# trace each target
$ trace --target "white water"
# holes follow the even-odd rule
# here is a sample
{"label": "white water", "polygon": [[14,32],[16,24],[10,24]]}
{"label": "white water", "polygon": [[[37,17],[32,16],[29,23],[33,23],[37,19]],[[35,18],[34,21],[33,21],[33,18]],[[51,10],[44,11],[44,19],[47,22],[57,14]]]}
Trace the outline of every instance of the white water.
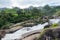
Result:
{"label": "white water", "polygon": [[51,19],[49,20],[51,24],[59,23],[60,21],[60,19]]}
{"label": "white water", "polygon": [[[43,29],[46,25],[48,25],[48,22],[45,23],[43,24],[38,24],[39,25],[33,26],[33,27],[25,27],[11,34],[6,34],[4,38],[2,38],[2,40],[14,40],[14,39],[19,39],[22,38],[22,35],[26,33],[29,33],[29,32],[35,31],[35,30],[40,30],[40,29]],[[50,21],[51,21],[52,23],[55,23],[55,22],[58,23],[59,22],[59,20],[51,19]],[[52,20],[52,21],[51,20]],[[55,21],[54,20],[55,20]],[[57,22],[56,21],[57,21]]]}

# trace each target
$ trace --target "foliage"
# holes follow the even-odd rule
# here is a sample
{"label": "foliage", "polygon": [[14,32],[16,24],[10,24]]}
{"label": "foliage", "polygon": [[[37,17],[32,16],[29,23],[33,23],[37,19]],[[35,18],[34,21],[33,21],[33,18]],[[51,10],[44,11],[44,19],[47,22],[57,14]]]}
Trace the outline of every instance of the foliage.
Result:
{"label": "foliage", "polygon": [[60,10],[55,13],[56,16],[60,16]]}
{"label": "foliage", "polygon": [[38,18],[42,18],[42,19],[38,19],[41,21],[36,21],[36,23],[43,23],[43,20],[42,20],[43,18],[41,17],[47,16],[45,15],[50,16],[54,15],[55,12],[58,12],[57,14],[59,15],[59,13],[57,10],[60,10],[60,8],[58,7],[52,7],[48,5],[45,6],[40,8],[41,7],[32,7],[32,6],[28,8],[22,9],[21,9],[17,7],[11,8],[12,9],[8,8],[2,8],[2,10],[0,10],[0,28],[4,26],[5,24],[6,26],[8,22],[9,24],[12,23],[14,24],[17,23],[27,20],[33,20]]}
{"label": "foliage", "polygon": [[52,24],[51,27],[57,27],[59,25],[57,24]]}

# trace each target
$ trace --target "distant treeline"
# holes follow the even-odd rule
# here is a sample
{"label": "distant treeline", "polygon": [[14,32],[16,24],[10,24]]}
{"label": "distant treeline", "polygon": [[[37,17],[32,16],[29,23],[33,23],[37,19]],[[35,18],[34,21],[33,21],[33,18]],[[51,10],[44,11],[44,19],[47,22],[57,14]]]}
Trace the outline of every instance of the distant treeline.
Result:
{"label": "distant treeline", "polygon": [[60,17],[60,6],[51,6],[47,5],[43,7],[36,7],[30,6],[29,8],[21,9],[17,7],[11,8],[0,8],[0,28],[5,27],[9,27],[9,26],[14,24],[17,23],[24,21],[33,19],[41,17],[42,18],[44,16],[48,16],[59,15]]}

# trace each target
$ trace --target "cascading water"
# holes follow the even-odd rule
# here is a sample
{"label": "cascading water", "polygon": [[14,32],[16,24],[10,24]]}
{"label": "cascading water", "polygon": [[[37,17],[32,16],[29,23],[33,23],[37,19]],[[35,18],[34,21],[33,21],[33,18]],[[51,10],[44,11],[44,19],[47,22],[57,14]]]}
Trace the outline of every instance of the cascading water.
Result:
{"label": "cascading water", "polygon": [[[44,29],[45,26],[48,25],[48,22],[44,23],[44,24],[38,24],[39,25],[33,26],[33,27],[25,27],[15,32],[10,34],[6,34],[4,38],[2,38],[2,40],[14,40],[14,39],[21,39],[23,34],[29,33],[33,31],[36,31],[36,30],[41,30],[41,29]],[[51,21],[51,23],[55,23],[56,20],[56,23],[58,23],[60,19],[57,19],[57,20],[53,19],[50,20]],[[54,20],[55,20],[55,21]]]}

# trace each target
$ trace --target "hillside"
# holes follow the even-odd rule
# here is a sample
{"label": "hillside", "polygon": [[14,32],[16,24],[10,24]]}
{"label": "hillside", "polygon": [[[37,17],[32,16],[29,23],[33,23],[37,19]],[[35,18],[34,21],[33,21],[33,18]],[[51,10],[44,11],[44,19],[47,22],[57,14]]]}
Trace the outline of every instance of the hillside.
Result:
{"label": "hillside", "polygon": [[[32,7],[32,6],[28,8],[23,9],[17,8],[19,7],[7,8],[0,8],[1,12],[0,13],[0,30],[3,26],[5,30],[6,29],[9,29],[9,25],[10,26],[14,24],[22,22],[28,20],[33,20],[34,21],[34,19],[37,19],[35,22],[35,23],[39,24],[40,23],[44,23],[46,18],[47,22],[49,20],[47,19],[53,18],[53,14],[54,15],[60,16],[59,15],[60,12],[57,11],[60,11],[60,7],[58,6],[50,7],[52,6],[46,5],[43,7]],[[39,21],[37,18],[40,18]]]}
{"label": "hillside", "polygon": [[[8,34],[7,36],[11,34],[12,37],[12,33],[14,33],[13,36],[16,37],[14,34],[16,34],[14,32],[16,32],[19,37],[20,34],[18,34],[18,33],[24,32],[25,33],[25,31],[28,33],[29,33],[29,34],[26,35],[25,34],[23,35],[24,36],[24,35],[26,36],[35,32],[39,32],[40,30],[37,29],[40,29],[40,26],[42,30],[42,28],[45,29],[45,28],[49,28],[43,31],[43,34],[40,33],[40,35],[42,35],[41,37],[40,36],[38,40],[42,39],[41,40],[45,40],[45,39],[48,40],[49,38],[51,38],[51,40],[54,39],[55,40],[56,39],[55,36],[53,35],[55,31],[54,31],[55,29],[54,27],[57,27],[58,24],[53,24],[53,25],[51,25],[50,24],[45,27],[45,26],[41,26],[41,24],[43,24],[47,22],[49,23],[49,21],[51,19],[53,20],[53,19],[56,19],[56,18],[59,19],[60,16],[60,7],[59,6],[54,6],[53,8],[52,6],[46,5],[44,7],[33,7],[32,6],[28,8],[25,8],[25,9],[20,9],[21,8],[15,7],[10,9],[10,8],[3,8],[2,10],[0,9],[1,11],[0,11],[0,30],[2,30],[5,31],[6,34]],[[28,31],[31,31],[32,33],[30,33]],[[3,37],[5,34],[4,35],[2,34],[3,36],[0,37]],[[50,29],[50,26],[52,29]],[[29,29],[32,29],[32,30],[29,30]],[[36,31],[36,28],[38,31]],[[50,33],[53,33],[50,35]],[[55,20],[56,22],[57,20]],[[25,28],[26,30],[24,30]],[[21,31],[21,30],[23,30]],[[9,33],[11,33],[9,34]],[[2,35],[0,34],[0,35]],[[49,35],[47,36],[47,35]],[[52,21],[53,22],[53,21]],[[40,24],[40,25],[39,24]],[[39,26],[38,26],[39,25]],[[35,27],[35,28],[34,28]],[[21,29],[21,30],[20,30]],[[27,31],[28,30],[28,31]],[[19,32],[18,31],[19,31]],[[18,33],[17,32],[18,32]],[[58,32],[57,32],[58,33]],[[60,35],[60,34],[59,35]],[[53,36],[53,37],[52,37]],[[14,39],[15,39],[15,38]],[[47,38],[47,39],[46,39]]]}

